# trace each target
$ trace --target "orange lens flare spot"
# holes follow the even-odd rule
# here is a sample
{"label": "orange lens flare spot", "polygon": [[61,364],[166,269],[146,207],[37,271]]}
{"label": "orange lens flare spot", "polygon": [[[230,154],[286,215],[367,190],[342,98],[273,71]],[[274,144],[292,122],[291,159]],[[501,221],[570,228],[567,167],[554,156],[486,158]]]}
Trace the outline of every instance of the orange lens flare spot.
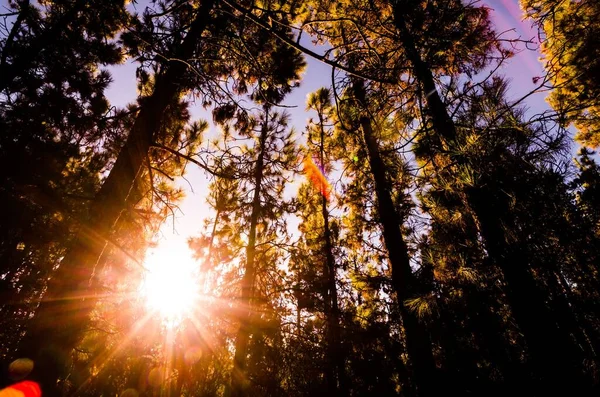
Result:
{"label": "orange lens flare spot", "polygon": [[310,156],[307,156],[303,162],[303,171],[306,175],[308,179],[315,188],[328,200],[330,196],[331,186],[323,174],[320,168],[318,167]]}
{"label": "orange lens flare spot", "polygon": [[32,372],[34,367],[34,363],[31,359],[25,358],[20,358],[13,361],[9,366],[8,371],[10,379],[14,381],[18,381],[23,379]]}
{"label": "orange lens flare spot", "polygon": [[139,397],[139,394],[136,389],[130,388],[125,390],[120,394],[120,396],[118,397]]}
{"label": "orange lens flare spot", "polygon": [[196,347],[190,347],[184,354],[184,359],[186,364],[191,365],[195,364],[197,362],[201,359],[202,355],[202,351],[200,348]]}
{"label": "orange lens flare spot", "polygon": [[30,381],[24,381],[15,384],[7,388],[0,390],[0,397],[39,397],[42,395],[41,390],[39,386],[36,382]]}

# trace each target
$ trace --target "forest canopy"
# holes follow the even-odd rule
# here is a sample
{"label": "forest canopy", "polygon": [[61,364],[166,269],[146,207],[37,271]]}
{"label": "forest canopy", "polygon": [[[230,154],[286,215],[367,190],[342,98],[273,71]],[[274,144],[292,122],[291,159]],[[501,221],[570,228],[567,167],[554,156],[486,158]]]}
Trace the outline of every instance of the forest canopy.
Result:
{"label": "forest canopy", "polygon": [[0,3],[0,306],[0,395],[53,396],[381,396],[430,397],[442,395],[493,396],[597,396],[600,388],[600,171],[595,150],[600,144],[600,3],[596,0],[264,0],[8,0]]}

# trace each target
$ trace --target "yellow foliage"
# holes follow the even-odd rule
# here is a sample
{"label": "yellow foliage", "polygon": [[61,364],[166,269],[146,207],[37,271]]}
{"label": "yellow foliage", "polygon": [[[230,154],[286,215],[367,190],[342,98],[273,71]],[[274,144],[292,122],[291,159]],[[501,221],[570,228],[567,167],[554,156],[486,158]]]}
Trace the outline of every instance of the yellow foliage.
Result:
{"label": "yellow foliage", "polygon": [[437,305],[432,295],[426,296],[405,300],[404,304],[407,308],[413,312],[420,318],[424,318],[432,315]]}

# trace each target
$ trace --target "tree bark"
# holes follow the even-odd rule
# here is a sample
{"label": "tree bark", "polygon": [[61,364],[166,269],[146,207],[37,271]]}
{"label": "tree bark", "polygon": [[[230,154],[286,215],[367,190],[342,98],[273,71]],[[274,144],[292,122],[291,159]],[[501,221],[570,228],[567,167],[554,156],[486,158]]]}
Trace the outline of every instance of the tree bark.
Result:
{"label": "tree bark", "polygon": [[216,0],[203,1],[196,18],[192,24],[186,37],[171,58],[179,59],[168,65],[164,71],[157,76],[153,93],[146,100],[139,112],[128,138],[106,180],[91,204],[89,221],[79,231],[74,242],[49,281],[47,289],[32,321],[20,349],[21,354],[35,359],[34,377],[41,383],[45,395],[61,395],[56,384],[73,348],[80,341],[89,320],[89,316],[97,301],[98,283],[95,276],[96,266],[106,246],[105,236],[110,235],[126,206],[126,202],[135,189],[135,182],[141,171],[151,144],[161,127],[166,108],[176,100],[181,91],[179,80],[185,74],[187,65],[180,61],[193,57],[197,43],[210,20],[209,15]]}

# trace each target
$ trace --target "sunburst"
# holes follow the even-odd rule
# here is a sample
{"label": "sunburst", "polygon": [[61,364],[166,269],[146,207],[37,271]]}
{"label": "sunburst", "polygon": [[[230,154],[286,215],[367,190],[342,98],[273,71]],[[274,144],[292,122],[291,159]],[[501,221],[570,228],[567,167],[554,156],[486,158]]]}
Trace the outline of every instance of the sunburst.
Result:
{"label": "sunburst", "polygon": [[140,293],[145,300],[147,309],[152,312],[156,313],[171,326],[179,324],[183,319],[191,315],[199,301],[200,289],[198,270],[198,263],[193,260],[189,248],[182,243],[171,243],[162,245],[149,251],[145,261],[145,266],[148,270],[140,286]]}

